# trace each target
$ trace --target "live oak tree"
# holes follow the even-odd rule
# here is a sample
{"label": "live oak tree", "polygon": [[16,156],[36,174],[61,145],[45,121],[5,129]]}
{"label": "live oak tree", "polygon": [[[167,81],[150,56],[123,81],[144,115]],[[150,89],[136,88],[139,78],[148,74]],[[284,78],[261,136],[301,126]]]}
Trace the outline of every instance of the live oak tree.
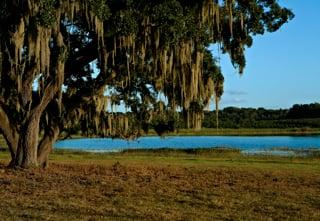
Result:
{"label": "live oak tree", "polygon": [[[280,6],[276,0],[200,0],[196,1],[178,0],[36,0],[1,0],[0,5],[0,130],[8,145],[12,160],[9,166],[18,167],[30,167],[45,166],[53,144],[63,130],[80,121],[82,130],[90,129],[95,134],[126,137],[139,134],[139,129],[147,129],[149,125],[161,111],[167,115],[165,126],[169,126],[176,110],[199,112],[214,93],[214,76],[205,76],[204,59],[207,47],[211,44],[218,44],[223,53],[228,53],[234,66],[242,73],[245,66],[245,49],[251,46],[254,35],[275,31],[294,16],[291,11]],[[108,103],[116,104],[121,102],[131,109],[131,119],[126,115],[105,112]],[[167,102],[159,103],[159,95],[166,97]]]}

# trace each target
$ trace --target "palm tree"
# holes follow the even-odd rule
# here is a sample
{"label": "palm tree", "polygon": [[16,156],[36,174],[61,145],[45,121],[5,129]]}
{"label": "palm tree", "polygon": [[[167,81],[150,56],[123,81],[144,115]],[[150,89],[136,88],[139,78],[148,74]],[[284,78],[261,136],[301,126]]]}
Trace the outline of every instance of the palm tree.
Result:
{"label": "palm tree", "polygon": [[216,112],[216,127],[218,131],[219,125],[219,103],[221,99],[221,97],[224,91],[223,92],[224,82],[224,78],[221,72],[221,70],[214,75],[214,96]]}

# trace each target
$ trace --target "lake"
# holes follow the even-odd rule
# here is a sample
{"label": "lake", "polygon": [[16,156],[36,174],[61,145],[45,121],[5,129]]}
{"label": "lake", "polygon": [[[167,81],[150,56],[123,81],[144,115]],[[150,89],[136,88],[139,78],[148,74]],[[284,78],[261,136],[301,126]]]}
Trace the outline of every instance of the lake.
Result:
{"label": "lake", "polygon": [[[103,138],[92,138],[72,139],[59,141],[55,144],[55,148],[60,149],[65,149],[80,150],[94,152],[114,152],[129,149],[149,149],[172,148],[182,149],[195,148],[210,148],[214,147],[235,148],[242,150],[245,153],[258,153],[278,149],[276,154],[282,154],[281,150],[282,148],[297,149],[309,149],[314,148],[320,150],[320,136],[171,136],[163,138],[154,136],[149,137],[140,137],[139,139],[132,141],[128,141],[119,139]],[[284,154],[288,154],[288,151],[284,151]]]}

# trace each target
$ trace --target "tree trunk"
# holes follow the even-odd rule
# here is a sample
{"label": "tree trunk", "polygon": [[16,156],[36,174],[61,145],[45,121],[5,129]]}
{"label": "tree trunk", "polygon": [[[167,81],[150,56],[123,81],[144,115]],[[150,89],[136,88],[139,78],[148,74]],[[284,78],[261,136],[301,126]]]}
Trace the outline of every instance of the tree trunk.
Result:
{"label": "tree trunk", "polygon": [[216,95],[215,99],[216,113],[216,128],[218,131],[219,127],[219,99]]}
{"label": "tree trunk", "polygon": [[9,163],[8,167],[13,167],[14,165],[15,160],[18,146],[18,135],[16,133],[12,136],[6,136],[3,132],[9,151],[10,151],[11,159],[10,163]]}
{"label": "tree trunk", "polygon": [[194,113],[195,122],[194,123],[194,130],[196,131],[200,131],[202,128],[202,113]]}
{"label": "tree trunk", "polygon": [[9,149],[11,156],[11,162],[9,163],[9,167],[13,166],[14,164],[14,159],[16,158],[16,154],[18,146],[19,135],[14,125],[11,124],[9,118],[7,114],[1,106],[0,107],[0,131],[3,135],[4,139],[5,139]]}
{"label": "tree trunk", "polygon": [[53,128],[52,128],[49,130],[47,132],[44,136],[39,145],[38,152],[37,160],[40,167],[45,168],[49,167],[48,166],[48,159],[49,153],[53,150],[53,146],[59,135],[60,131],[59,127],[57,126]]}
{"label": "tree trunk", "polygon": [[37,154],[39,138],[39,128],[41,113],[35,112],[35,113],[30,116],[30,117],[21,128],[17,151],[14,163],[14,167],[30,168],[34,167],[38,167]]}
{"label": "tree trunk", "polygon": [[191,128],[190,119],[190,111],[189,110],[185,110],[184,112],[184,116],[187,129],[190,129]]}

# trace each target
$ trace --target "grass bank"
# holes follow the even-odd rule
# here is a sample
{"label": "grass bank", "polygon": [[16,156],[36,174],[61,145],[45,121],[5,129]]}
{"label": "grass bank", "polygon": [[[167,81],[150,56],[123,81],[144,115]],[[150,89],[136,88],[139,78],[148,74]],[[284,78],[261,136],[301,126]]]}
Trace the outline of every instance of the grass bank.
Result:
{"label": "grass bank", "polygon": [[50,155],[51,164],[47,170],[8,170],[4,167],[8,161],[8,153],[0,152],[0,220],[179,220],[320,220],[320,161],[318,157],[243,156],[236,150],[217,149],[219,150],[207,150],[185,151],[181,150],[139,151],[132,150],[120,153],[101,154],[64,151],[57,151]]}
{"label": "grass bank", "polygon": [[[228,129],[202,128],[201,130],[185,129],[179,129],[176,133],[168,134],[170,135],[193,136],[201,136],[205,135],[210,136],[279,136],[290,135],[294,136],[303,135],[320,135],[320,128],[287,128],[283,129],[275,128],[268,128],[262,129],[250,128]],[[152,130],[150,134],[156,134]]]}

